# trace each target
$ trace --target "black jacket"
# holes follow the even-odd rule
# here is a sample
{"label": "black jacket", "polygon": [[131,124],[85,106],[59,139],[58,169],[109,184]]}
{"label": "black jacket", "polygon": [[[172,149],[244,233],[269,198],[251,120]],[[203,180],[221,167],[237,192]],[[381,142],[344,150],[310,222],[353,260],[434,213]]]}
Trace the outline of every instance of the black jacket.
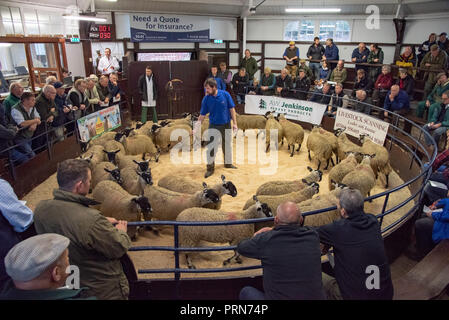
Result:
{"label": "black jacket", "polygon": [[7,283],[9,277],[6,272],[5,268],[4,259],[11,248],[21,241],[18,233],[14,231],[13,227],[11,225],[8,221],[3,215],[0,210],[0,292],[3,286]]}
{"label": "black jacket", "polygon": [[[233,91],[236,94],[242,94],[246,93],[246,88],[249,84],[249,76],[246,72],[244,77],[242,77],[238,74],[240,73],[235,73],[232,79]],[[238,83],[235,82],[239,81],[238,82]]]}
{"label": "black jacket", "polygon": [[[146,74],[142,75],[141,75],[138,80],[138,86],[139,92],[142,96],[142,101],[146,101],[148,100],[147,91],[147,83],[145,78],[146,76]],[[152,74],[153,79],[152,84],[153,82],[153,96],[154,100],[157,100],[157,90],[156,81],[153,75]]]}
{"label": "black jacket", "polygon": [[405,79],[401,79],[402,78],[397,79],[396,84],[400,86],[401,80],[402,80],[403,84],[403,88],[400,88],[405,91],[406,91],[411,100],[413,99],[414,87],[414,80],[412,76],[408,74],[407,75]]}
{"label": "black jacket", "polygon": [[2,104],[0,102],[0,156],[4,156],[7,154],[2,154],[2,151],[6,149],[6,148],[10,146],[10,141],[11,141],[15,138],[17,130],[15,126],[13,125],[9,125],[6,120],[5,111]]}
{"label": "black jacket", "polygon": [[291,75],[286,75],[286,76],[283,80],[280,74],[276,78],[276,87],[280,87],[286,90],[287,91],[293,88],[292,79],[290,76]]}
{"label": "black jacket", "polygon": [[332,112],[334,112],[338,109],[336,108],[342,107],[343,102],[343,98],[345,94],[344,91],[341,91],[340,94],[337,94],[335,91],[332,95],[330,103],[331,102],[332,102],[331,106],[332,108]]}
{"label": "black jacket", "polygon": [[306,76],[303,77],[305,78],[300,79],[299,75],[296,79],[296,85],[295,89],[303,91],[305,91],[305,93],[309,93],[308,92],[310,88],[311,83],[310,79]]}
{"label": "black jacket", "polygon": [[319,60],[321,61],[324,54],[325,49],[324,48],[320,43],[316,48],[314,44],[312,44],[309,48],[307,54],[307,58],[312,57],[312,60]]}
{"label": "black jacket", "polygon": [[[344,299],[372,300],[391,300],[393,296],[393,288],[389,266],[385,252],[380,226],[375,216],[371,214],[362,213],[347,219],[341,219],[330,224],[317,228],[322,243],[333,246],[335,262],[334,272],[341,294]],[[367,278],[374,274],[368,266],[374,266],[379,268],[379,289],[368,289],[365,283],[373,283]]]}
{"label": "black jacket", "polygon": [[288,225],[284,226],[277,226],[271,231],[260,234],[250,239],[244,240],[238,244],[237,251],[244,256],[261,260],[263,267],[263,281],[265,294],[265,298],[273,300],[286,299],[324,299],[324,294],[322,289],[321,274],[321,254],[318,234],[312,229],[308,227],[301,227],[298,225]]}
{"label": "black jacket", "polygon": [[355,79],[353,91],[353,96],[355,96],[355,92],[358,90],[362,89],[366,91],[369,94],[372,89],[373,85],[373,84],[369,76],[365,75],[360,81],[357,81],[357,78]]}

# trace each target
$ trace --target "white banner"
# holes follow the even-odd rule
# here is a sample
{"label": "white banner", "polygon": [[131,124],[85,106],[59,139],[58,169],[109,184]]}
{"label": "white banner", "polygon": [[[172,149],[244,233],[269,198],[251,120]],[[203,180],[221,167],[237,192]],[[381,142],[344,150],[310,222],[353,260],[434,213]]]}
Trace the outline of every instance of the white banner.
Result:
{"label": "white banner", "polygon": [[369,136],[371,140],[378,144],[383,146],[389,127],[389,123],[382,121],[371,116],[344,108],[338,108],[335,121],[334,130],[340,128],[345,128],[345,133],[355,137],[359,138],[361,134]]}
{"label": "white banner", "polygon": [[120,111],[119,105],[114,105],[107,108],[104,108],[96,112],[90,114],[77,120],[77,123],[80,135],[80,141],[87,142],[102,135],[104,133],[115,129],[121,126],[121,122]]}
{"label": "white banner", "polygon": [[269,111],[276,113],[286,113],[286,118],[299,121],[306,122],[317,125],[321,124],[322,118],[327,107],[326,105],[308,101],[292,99],[282,98],[274,96],[252,95],[245,95],[245,113],[250,114],[264,114]]}

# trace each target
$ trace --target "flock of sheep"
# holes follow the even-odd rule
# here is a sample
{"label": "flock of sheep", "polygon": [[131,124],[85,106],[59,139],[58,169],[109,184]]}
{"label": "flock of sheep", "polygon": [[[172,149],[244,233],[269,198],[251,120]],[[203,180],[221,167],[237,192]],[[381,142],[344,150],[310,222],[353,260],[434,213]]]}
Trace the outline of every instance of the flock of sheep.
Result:
{"label": "flock of sheep", "polygon": [[[223,195],[237,196],[237,187],[223,175],[217,183],[211,186],[177,175],[169,174],[158,179],[158,184],[154,185],[149,162],[157,162],[161,152],[166,152],[178,142],[169,141],[172,130],[185,129],[190,136],[195,118],[191,115],[185,115],[182,119],[161,121],[157,124],[151,122],[118,132],[108,132],[86,144],[81,158],[89,162],[92,173],[92,197],[101,203],[97,208],[106,216],[110,216],[119,220],[140,221],[153,219],[179,221],[224,221],[270,217],[276,214],[277,206],[286,201],[296,202],[302,212],[317,210],[335,206],[339,195],[344,188],[350,187],[359,189],[364,196],[369,195],[376,182],[379,172],[385,175],[388,188],[388,176],[392,169],[389,163],[389,154],[385,148],[374,143],[367,137],[360,137],[361,145],[352,143],[341,128],[332,133],[317,127],[313,128],[307,139],[307,147],[310,160],[316,159],[319,167],[315,170],[308,166],[309,173],[300,179],[288,181],[270,181],[259,186],[254,196],[246,202],[241,211],[232,213],[220,210]],[[179,247],[198,247],[201,241],[236,244],[249,237],[260,227],[273,224],[266,223],[214,226],[183,226],[179,228]],[[300,150],[304,137],[304,131],[301,126],[288,120],[282,115],[275,117],[270,112],[266,116],[252,115],[237,115],[238,129],[265,129],[267,152],[270,144],[270,130],[278,129],[278,140],[274,142],[277,147],[286,139],[291,156]],[[337,220],[340,216],[336,210],[306,217],[304,225],[319,226]],[[326,170],[329,166],[329,160],[333,165],[329,172],[329,192],[319,195],[319,186],[323,173],[319,170],[322,163],[326,162]],[[236,251],[233,256],[223,262],[224,266],[233,262],[242,263]],[[128,227],[128,233],[133,240],[137,239],[138,227]],[[191,258],[192,252],[186,252],[186,261],[189,268],[195,268]],[[207,128],[207,117],[203,123],[202,134]],[[335,164],[331,157],[335,155]]]}

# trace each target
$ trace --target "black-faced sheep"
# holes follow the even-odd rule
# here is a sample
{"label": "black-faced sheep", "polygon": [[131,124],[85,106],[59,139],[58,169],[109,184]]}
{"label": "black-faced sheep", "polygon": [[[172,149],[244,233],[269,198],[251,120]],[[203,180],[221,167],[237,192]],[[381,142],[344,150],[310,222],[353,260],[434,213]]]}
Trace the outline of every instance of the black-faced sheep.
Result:
{"label": "black-faced sheep", "polygon": [[[289,193],[281,195],[262,195],[258,196],[260,201],[267,204],[273,212],[276,212],[278,206],[282,203],[289,201],[297,203],[311,198],[315,194],[319,192],[319,186],[316,182],[311,183],[305,188],[299,191]],[[255,203],[253,198],[247,201],[243,208],[243,210],[248,208]]]}
{"label": "black-faced sheep", "polygon": [[357,165],[355,169],[349,173],[343,178],[342,183],[347,186],[354,189],[358,189],[364,197],[370,196],[370,191],[375,185],[376,181],[374,173],[371,167],[371,160],[375,155],[363,155],[363,159],[361,163]]}
{"label": "black-faced sheep", "polygon": [[79,157],[83,160],[84,160],[88,161],[91,169],[92,170],[94,166],[101,162],[103,162],[105,157],[104,154],[104,147],[101,145],[95,145],[91,147]]}
{"label": "black-faced sheep", "polygon": [[378,177],[378,173],[380,172],[384,174],[386,178],[385,188],[388,188],[389,180],[389,174],[393,171],[389,161],[389,154],[388,150],[384,147],[375,143],[368,137],[364,135],[360,135],[360,139],[359,139],[362,144],[362,152],[368,154],[373,154],[374,158],[371,161],[371,166],[374,172],[376,180]]}
{"label": "black-faced sheep", "polygon": [[306,167],[310,172],[309,174],[301,179],[284,181],[285,180],[274,181],[270,181],[263,184],[257,189],[256,195],[280,195],[302,190],[309,184],[313,182],[320,182],[322,179],[322,172],[319,170],[314,170],[310,167]]}
{"label": "black-faced sheep", "polygon": [[279,143],[283,140],[283,129],[280,123],[276,120],[274,116],[271,112],[267,112],[266,115],[267,119],[265,129],[266,153],[267,152],[268,152],[270,145],[270,141],[271,137],[270,136],[271,132],[277,132],[277,141],[275,141],[275,148],[277,151],[279,147]]}
{"label": "black-faced sheep", "polygon": [[348,152],[346,158],[344,159],[330,170],[329,173],[329,190],[333,189],[334,185],[332,181],[339,183],[341,183],[346,175],[355,169],[358,164],[356,156],[356,153]]}
{"label": "black-faced sheep", "polygon": [[[117,164],[119,168],[119,169],[123,169],[127,167],[134,167],[136,164],[141,172],[143,172],[147,170],[149,166],[149,162],[152,161],[151,158],[147,158],[148,154],[142,153],[144,154],[138,155],[122,155],[119,153],[116,158]],[[157,155],[154,162],[158,162],[158,156]]]}
{"label": "black-faced sheep", "polygon": [[307,143],[308,155],[309,160],[312,160],[311,153],[313,151],[314,159],[318,160],[318,165],[317,169],[319,170],[323,162],[325,162],[327,166],[323,169],[327,171],[329,164],[329,160],[334,167],[334,163],[332,157],[332,145],[328,141],[325,136],[319,133],[320,128],[316,127],[312,129],[312,130],[307,139]]}
{"label": "black-faced sheep", "polygon": [[[151,206],[147,198],[143,196],[135,196],[130,194],[113,181],[102,181],[93,189],[93,198],[97,201],[101,203],[99,211],[100,210],[104,216],[114,218],[117,220],[125,220],[129,222],[147,220],[151,220]],[[137,240],[137,227],[128,226],[127,232],[132,240]]]}
{"label": "black-faced sheep", "polygon": [[[179,229],[179,246],[186,248],[198,247],[201,241],[205,241],[215,243],[228,243],[231,245],[236,245],[243,240],[252,237],[255,231],[255,224],[243,224],[239,225],[203,226],[181,226]],[[230,213],[223,211],[204,208],[190,208],[182,211],[176,219],[178,221],[212,221],[214,222],[235,220],[240,219],[245,220],[270,217],[273,216],[272,212],[266,204],[259,201],[255,197],[255,204],[242,212],[236,213]],[[234,255],[230,258],[223,261],[223,265],[230,264],[233,260],[238,263],[242,262],[239,254],[235,250]],[[189,269],[196,269],[188,252],[185,252],[186,260]]]}
{"label": "black-faced sheep", "polygon": [[[339,161],[341,161],[347,156],[345,155],[349,153],[350,152],[361,155],[362,153],[361,147],[349,140],[347,136],[344,132],[345,128],[343,128],[338,131],[336,129],[335,134],[337,137],[338,151],[338,155]],[[357,161],[361,161],[361,158],[357,157]]]}
{"label": "black-faced sheep", "polygon": [[135,195],[143,195],[145,187],[153,184],[151,171],[149,167],[144,171],[140,171],[139,167],[134,166],[126,167],[120,171],[123,182],[122,187],[129,193]]}
{"label": "black-faced sheep", "polygon": [[302,127],[298,124],[292,122],[286,119],[284,114],[279,115],[279,116],[279,122],[282,127],[283,131],[283,136],[287,139],[288,149],[289,151],[291,147],[291,152],[290,156],[292,157],[294,154],[296,144],[298,145],[297,152],[299,152],[304,138],[304,131]]}
{"label": "black-faced sheep", "polygon": [[100,182],[106,180],[111,180],[116,182],[121,185],[123,181],[120,174],[120,170],[113,164],[109,162],[101,162],[99,163],[93,167],[92,174],[92,178],[91,187],[94,188]]}

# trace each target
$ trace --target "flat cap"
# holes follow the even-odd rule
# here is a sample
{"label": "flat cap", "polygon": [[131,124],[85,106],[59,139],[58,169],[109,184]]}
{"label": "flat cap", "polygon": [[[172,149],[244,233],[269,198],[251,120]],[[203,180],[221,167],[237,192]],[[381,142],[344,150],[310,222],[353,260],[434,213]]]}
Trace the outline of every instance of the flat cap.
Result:
{"label": "flat cap", "polygon": [[41,275],[47,268],[57,261],[70,244],[70,240],[67,238],[58,234],[48,233],[31,237],[17,244],[9,251],[4,260],[7,274],[15,281],[26,282],[34,279]]}
{"label": "flat cap", "polygon": [[439,46],[437,44],[433,44],[430,48],[431,51],[434,51],[439,49]]}

